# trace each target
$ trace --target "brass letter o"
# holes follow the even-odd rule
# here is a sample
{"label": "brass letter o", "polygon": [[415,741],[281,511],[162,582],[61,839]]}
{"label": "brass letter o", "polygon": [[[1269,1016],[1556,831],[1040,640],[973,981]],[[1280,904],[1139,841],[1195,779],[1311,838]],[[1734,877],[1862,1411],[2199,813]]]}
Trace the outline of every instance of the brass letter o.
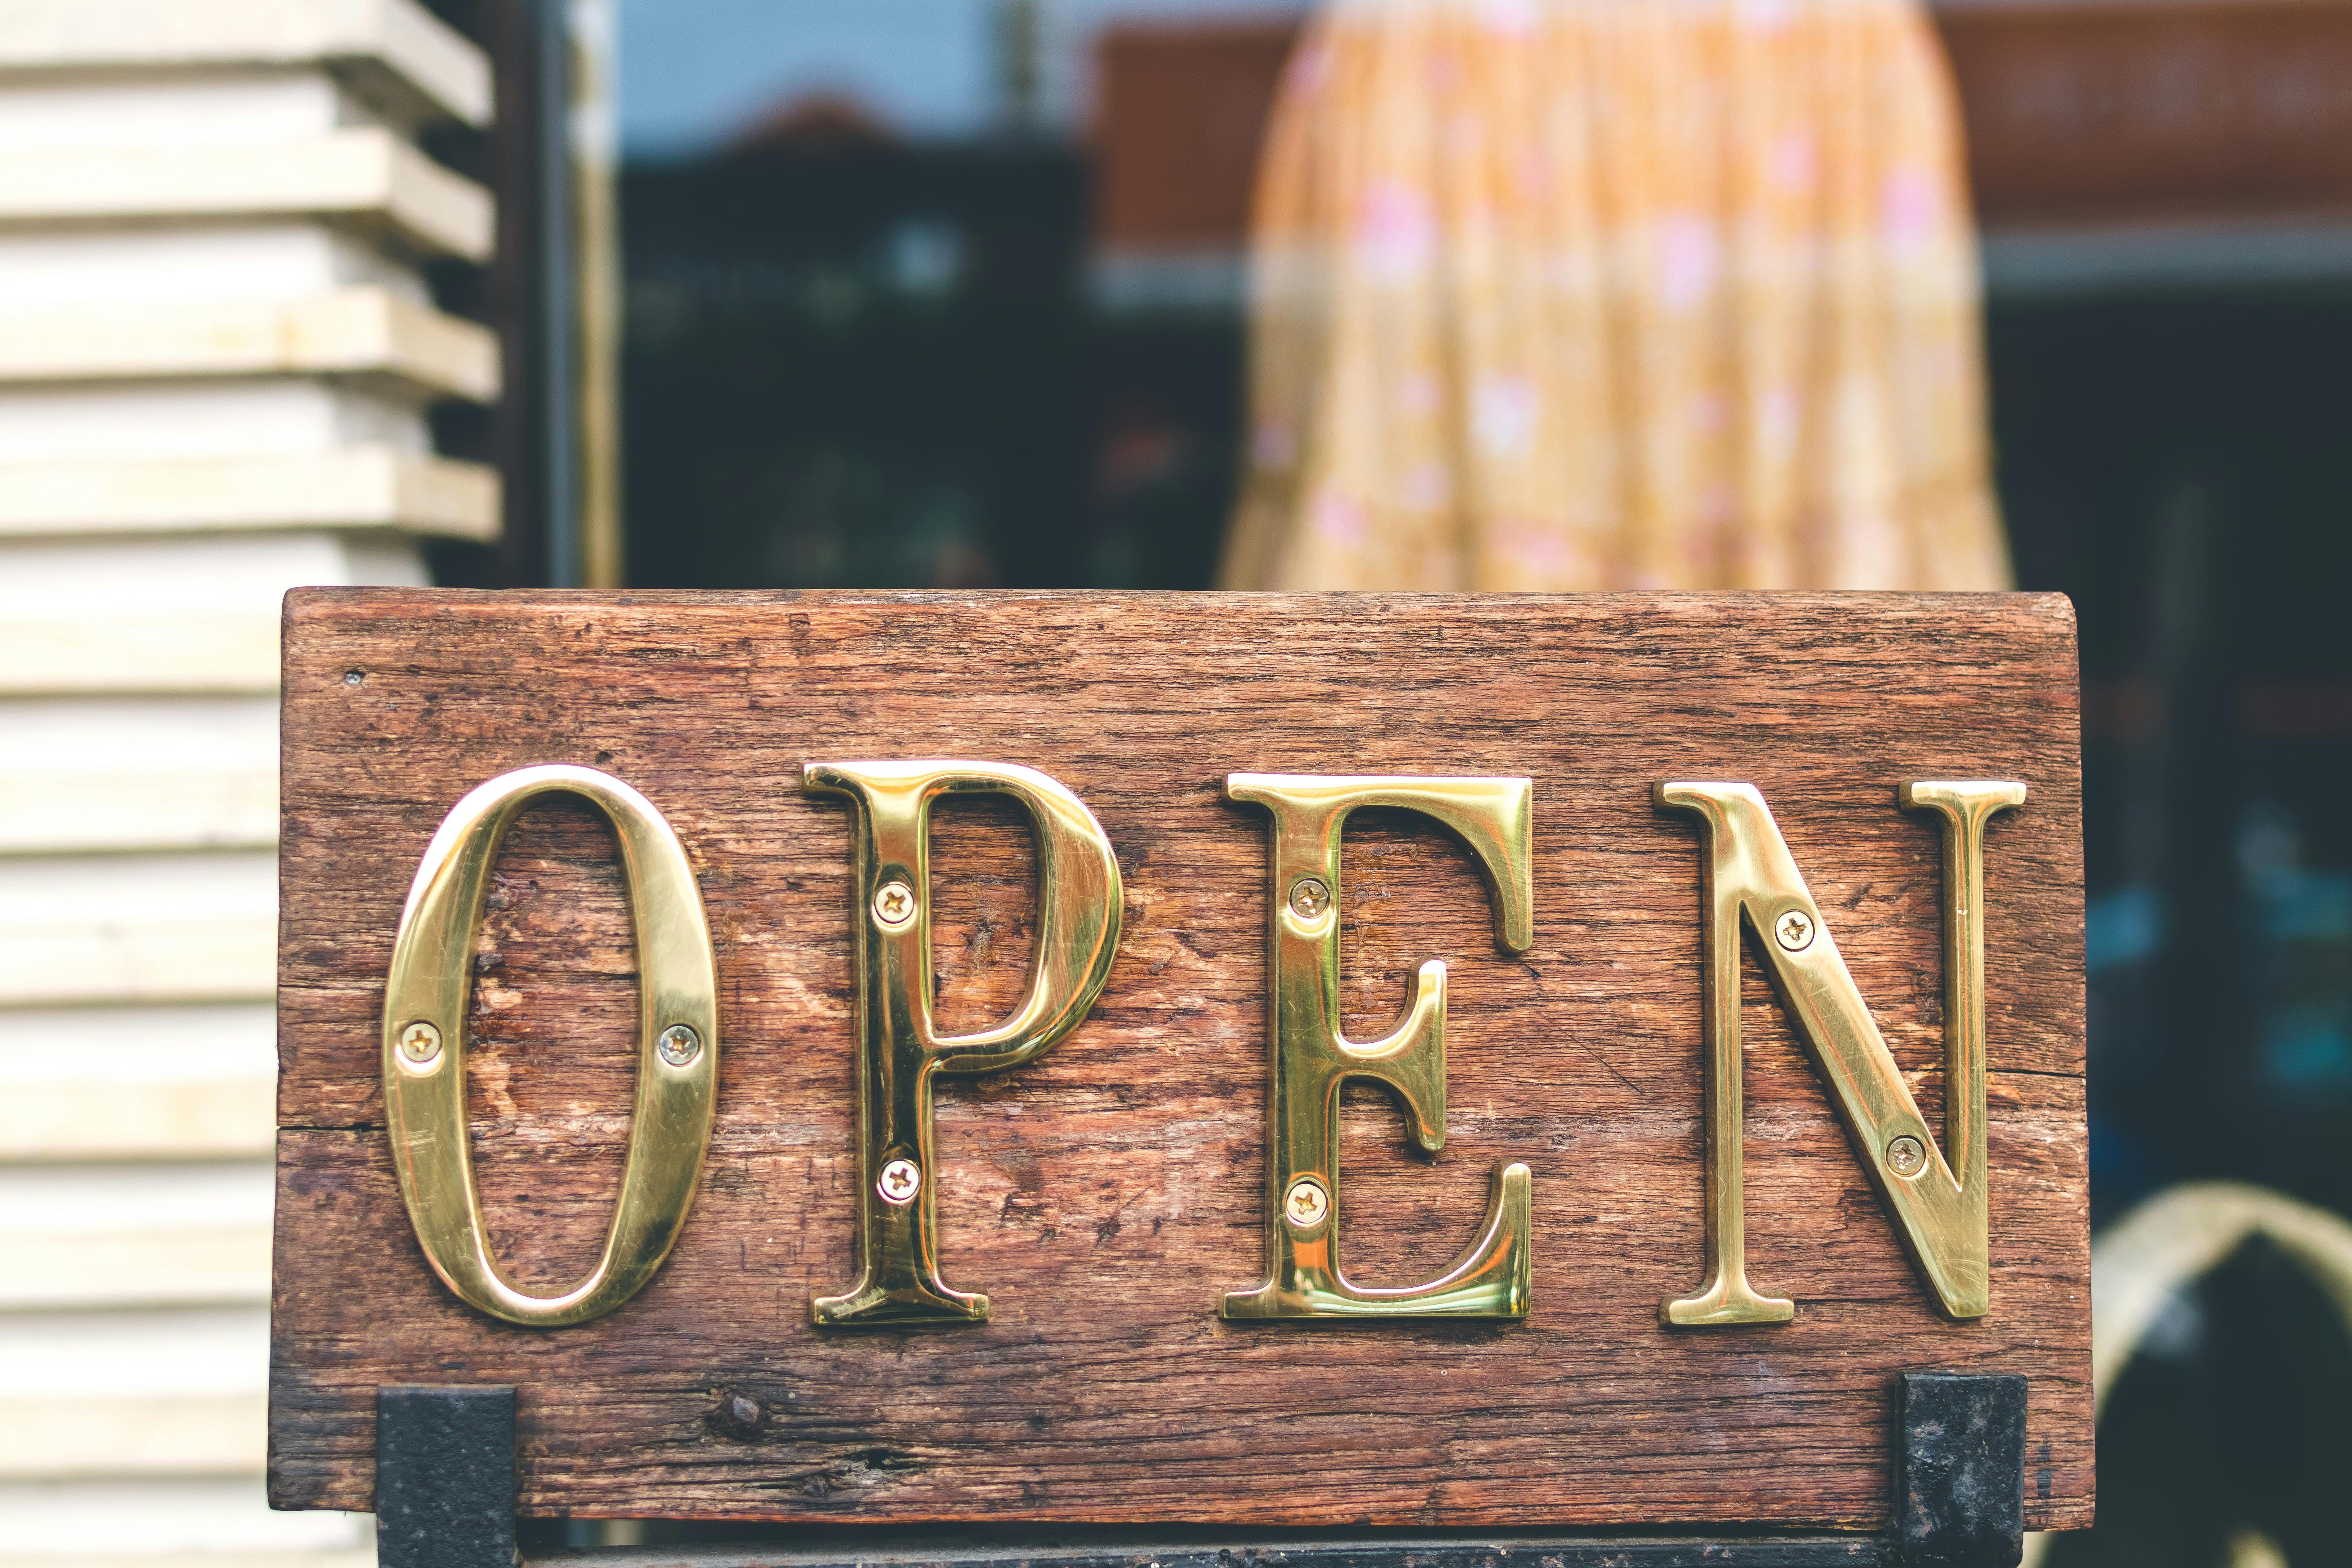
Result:
{"label": "brass letter o", "polygon": [[[619,1307],[652,1279],[680,1232],[698,1184],[713,1121],[719,1050],[714,952],[692,870],[669,824],[646,798],[616,777],[582,766],[540,765],[506,773],[478,787],[454,805],[425,852],[401,917],[390,971],[383,1024],[382,1070],[392,1152],[408,1211],[426,1259],[457,1296],[490,1315],[528,1327],[562,1327],[586,1321]],[[641,974],[636,1095],[621,1192],[600,1260],[586,1279],[556,1296],[532,1296],[508,1281],[492,1256],[471,1165],[464,1064],[471,948],[490,870],[505,832],[529,800],[552,792],[576,795],[597,807],[614,826],[625,870]]]}

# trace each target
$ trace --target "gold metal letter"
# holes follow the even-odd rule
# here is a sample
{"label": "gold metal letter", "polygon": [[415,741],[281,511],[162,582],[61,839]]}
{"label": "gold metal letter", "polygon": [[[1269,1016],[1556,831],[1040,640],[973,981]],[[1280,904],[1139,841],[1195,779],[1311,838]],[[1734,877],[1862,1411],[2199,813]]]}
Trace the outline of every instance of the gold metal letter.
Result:
{"label": "gold metal letter", "polygon": [[1699,818],[1706,862],[1705,939],[1708,958],[1704,979],[1707,1280],[1695,1295],[1662,1303],[1661,1321],[1673,1327],[1789,1321],[1794,1302],[1757,1295],[1746,1279],[1742,1149],[1744,1123],[1739,1026],[1740,921],[1745,917],[1871,1178],[1893,1210],[1905,1241],[1950,1318],[1979,1318],[1989,1310],[1983,927],[1983,836],[1994,813],[2023,804],[2025,787],[2014,782],[1918,782],[1900,786],[1899,805],[1938,815],[1942,835],[1946,1019],[1945,1147],[1938,1148],[1872,1018],[1759,791],[1743,783],[1662,783],[1654,791],[1660,808],[1690,811]]}
{"label": "gold metal letter", "polygon": [[[695,1194],[712,1123],[719,1053],[714,953],[692,870],[676,837],[658,811],[625,782],[582,766],[541,765],[506,773],[475,789],[455,805],[427,847],[403,910],[389,974],[382,1040],[382,1070],[391,1144],[405,1202],[425,1258],[456,1295],[485,1312],[524,1326],[560,1327],[583,1322],[617,1308],[652,1279],[677,1237]],[[492,1256],[471,1168],[464,1066],[473,936],[499,841],[526,802],[547,793],[572,793],[593,804],[614,825],[628,880],[641,975],[637,1091],[621,1190],[601,1259],[584,1280],[557,1296],[531,1296],[509,1282]]]}
{"label": "gold metal letter", "polygon": [[[803,789],[847,795],[856,804],[856,941],[859,1019],[860,1273],[845,1292],[812,1300],[815,1322],[828,1326],[913,1326],[986,1321],[989,1298],[951,1289],[940,1279],[937,1256],[932,1082],[936,1074],[987,1074],[1021,1066],[1043,1054],[1083,1019],[1108,979],[1121,928],[1123,891],[1116,857],[1097,822],[1077,797],[1047,775],[1028,768],[984,761],[811,763],[804,768]],[[1023,1004],[1004,1024],[977,1034],[940,1038],[933,1026],[928,857],[929,804],[941,794],[1005,793],[1027,807],[1037,830],[1041,905],[1034,973]]]}
{"label": "gold metal letter", "polygon": [[1529,1171],[1517,1162],[1496,1167],[1481,1235],[1438,1279],[1414,1287],[1359,1287],[1345,1278],[1339,1259],[1337,1136],[1340,1088],[1351,1077],[1381,1082],[1399,1097],[1415,1143],[1433,1153],[1444,1143],[1445,1113],[1445,963],[1434,959],[1421,964],[1406,1018],[1389,1037],[1362,1044],[1346,1039],[1340,1029],[1339,915],[1343,824],[1351,810],[1397,806],[1430,816],[1459,835],[1471,847],[1490,887],[1497,941],[1511,952],[1524,952],[1531,942],[1530,781],[1524,778],[1345,777],[1236,773],[1226,779],[1228,797],[1265,804],[1274,822],[1269,959],[1265,1284],[1223,1296],[1219,1315],[1229,1320],[1433,1317],[1525,1318],[1529,1301]]}

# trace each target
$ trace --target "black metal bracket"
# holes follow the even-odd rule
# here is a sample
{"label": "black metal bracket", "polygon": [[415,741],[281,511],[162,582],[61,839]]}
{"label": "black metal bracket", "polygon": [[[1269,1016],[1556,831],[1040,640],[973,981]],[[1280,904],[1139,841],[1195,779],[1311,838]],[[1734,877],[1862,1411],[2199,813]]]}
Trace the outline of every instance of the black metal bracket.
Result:
{"label": "black metal bracket", "polygon": [[376,1429],[376,1509],[378,1568],[513,1568],[518,1560],[514,1510],[516,1489],[516,1389],[511,1386],[384,1385],[378,1389]]}
{"label": "black metal bracket", "polygon": [[[2027,1384],[2021,1376],[1929,1372],[1900,1375],[1894,1420],[1895,1528],[1885,1536],[1752,1534],[1727,1538],[1374,1535],[1263,1540],[1181,1531],[1128,1531],[1090,1540],[1075,1531],[1028,1540],[813,1532],[796,1544],[605,1549],[550,1553],[534,1563],[572,1568],[2011,1568],[2021,1559]],[[377,1514],[379,1568],[516,1568],[514,1388],[386,1386],[378,1391]]]}
{"label": "black metal bracket", "polygon": [[1892,1544],[1901,1563],[1947,1568],[2009,1568],[2021,1561],[2027,1403],[2027,1381],[2018,1374],[1904,1373],[1898,1378],[1894,1467],[1895,1502]]}

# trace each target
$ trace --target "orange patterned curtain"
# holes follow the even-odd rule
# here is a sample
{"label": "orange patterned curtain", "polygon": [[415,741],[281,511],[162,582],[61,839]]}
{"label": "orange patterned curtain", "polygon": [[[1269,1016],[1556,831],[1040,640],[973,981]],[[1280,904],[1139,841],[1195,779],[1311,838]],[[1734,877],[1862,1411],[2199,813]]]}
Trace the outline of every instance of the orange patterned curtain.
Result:
{"label": "orange patterned curtain", "polygon": [[1978,282],[1955,100],[1931,26],[1911,0],[1341,0],[1313,20],[1290,64],[1269,132],[1253,225],[1251,454],[1221,578],[1238,588],[1558,590],[1676,587],[1991,589],[2010,584],[2006,552],[1988,481]]}

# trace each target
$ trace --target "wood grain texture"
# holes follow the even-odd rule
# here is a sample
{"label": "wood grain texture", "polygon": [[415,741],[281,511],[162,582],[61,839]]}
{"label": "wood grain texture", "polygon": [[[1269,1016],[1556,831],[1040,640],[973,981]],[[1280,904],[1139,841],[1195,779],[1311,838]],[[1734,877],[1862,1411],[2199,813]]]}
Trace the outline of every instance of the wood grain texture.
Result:
{"label": "wood grain texture", "polygon": [[[1893,1374],[1923,1368],[2021,1372],[2031,1380],[2028,1525],[2087,1525],[2093,1509],[2076,705],[2072,609],[2057,596],[586,595],[303,589],[287,605],[278,1195],[270,1483],[280,1507],[367,1508],[373,1389],[383,1382],[519,1384],[525,1511],[847,1521],[1000,1520],[1493,1528],[1747,1522],[1859,1530],[1884,1522]],[[561,760],[614,772],[666,812],[695,863],[718,946],[726,1041],[717,1125],[702,1195],[664,1272],[611,1317],[555,1332],[509,1328],[464,1307],[430,1276],[412,1237],[384,1146],[374,1035],[399,908],[426,839],[460,794],[506,769]],[[1042,767],[1089,804],[1119,854],[1129,907],[1117,966],[1092,1016],[1041,1062],[945,1088],[939,1109],[944,1274],[993,1298],[992,1321],[966,1331],[820,1334],[806,1302],[851,1279],[855,1177],[849,829],[840,804],[796,790],[807,760],[980,757]],[[1937,1315],[1751,954],[1745,994],[1750,1278],[1800,1303],[1788,1326],[1668,1332],[1655,1311],[1701,1276],[1699,862],[1694,828],[1650,805],[1659,778],[1748,780],[1762,789],[1931,1124],[1940,1124],[1941,990],[1936,829],[1895,809],[1895,784],[1916,776],[2019,778],[2032,795],[1988,839],[1993,1311],[1967,1325]],[[1432,1160],[1406,1153],[1396,1111],[1376,1092],[1350,1093],[1341,1180],[1349,1271],[1374,1283],[1431,1277],[1474,1235],[1496,1159],[1534,1167],[1534,1311],[1525,1325],[1228,1325],[1213,1316],[1219,1291],[1258,1280],[1266,877],[1263,819],[1220,794],[1233,770],[1533,775],[1537,938],[1522,959],[1500,954],[1467,853],[1415,818],[1369,813],[1351,827],[1342,896],[1349,1026],[1361,1036],[1391,1021],[1423,958],[1451,964],[1448,1145]],[[609,834],[588,810],[559,802],[527,813],[503,850],[478,943],[468,1066],[480,1179],[497,1244],[523,1284],[568,1282],[599,1246],[627,1131],[635,955]],[[1018,816],[980,802],[939,814],[935,939],[947,1024],[977,1026],[1016,999],[1029,953],[1032,854]]]}

